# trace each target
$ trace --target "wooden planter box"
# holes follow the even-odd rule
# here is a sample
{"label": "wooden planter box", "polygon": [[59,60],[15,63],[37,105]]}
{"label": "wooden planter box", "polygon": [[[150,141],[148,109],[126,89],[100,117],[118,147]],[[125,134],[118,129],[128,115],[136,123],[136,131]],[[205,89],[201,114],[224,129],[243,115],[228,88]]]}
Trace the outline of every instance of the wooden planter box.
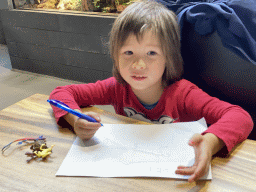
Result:
{"label": "wooden planter box", "polygon": [[2,22],[13,68],[62,78],[85,82],[94,82],[112,76],[112,61],[109,54],[108,44],[109,38],[108,36],[114,21],[117,15],[101,14],[87,14],[83,12],[79,13],[75,12],[64,12],[45,10],[20,10],[15,9],[11,10],[2,10],[1,13]]}

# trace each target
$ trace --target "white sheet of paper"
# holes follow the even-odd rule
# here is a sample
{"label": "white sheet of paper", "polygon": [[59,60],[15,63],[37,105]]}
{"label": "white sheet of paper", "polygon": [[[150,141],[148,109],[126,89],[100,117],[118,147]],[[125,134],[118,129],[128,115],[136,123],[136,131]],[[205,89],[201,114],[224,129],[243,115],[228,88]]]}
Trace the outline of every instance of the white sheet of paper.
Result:
{"label": "white sheet of paper", "polygon": [[[194,133],[201,133],[208,128],[204,119],[198,120],[200,121],[181,123],[148,125],[128,124],[104,124],[104,126],[100,128],[92,139],[85,141],[77,137],[68,153],[56,174],[56,176],[83,176],[106,177],[160,177],[171,178],[188,179],[189,176],[184,176],[175,174],[175,171],[179,165],[191,166],[194,162],[194,148],[188,145],[188,141]],[[210,168],[208,173],[202,179],[212,179],[211,168]]]}

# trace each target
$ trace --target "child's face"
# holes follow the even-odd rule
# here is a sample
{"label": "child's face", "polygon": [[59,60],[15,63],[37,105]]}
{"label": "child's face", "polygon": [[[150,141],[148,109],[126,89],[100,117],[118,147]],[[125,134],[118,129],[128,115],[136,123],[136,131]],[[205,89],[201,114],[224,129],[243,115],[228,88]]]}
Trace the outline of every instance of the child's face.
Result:
{"label": "child's face", "polygon": [[163,53],[161,46],[160,41],[156,35],[150,31],[146,31],[142,39],[138,42],[136,37],[133,33],[128,37],[124,44],[121,48],[119,52],[119,67],[120,73],[124,80],[130,85],[133,90],[146,90],[144,89],[157,90],[163,87],[162,82],[162,78],[165,68],[166,58]]}

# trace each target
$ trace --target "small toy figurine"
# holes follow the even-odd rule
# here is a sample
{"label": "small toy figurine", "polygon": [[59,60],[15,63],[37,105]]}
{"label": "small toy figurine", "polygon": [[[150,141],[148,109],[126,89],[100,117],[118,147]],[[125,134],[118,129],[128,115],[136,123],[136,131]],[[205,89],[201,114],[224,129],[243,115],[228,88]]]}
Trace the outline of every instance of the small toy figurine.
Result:
{"label": "small toy figurine", "polygon": [[40,158],[44,159],[52,153],[52,149],[54,146],[53,144],[49,149],[46,145],[46,143],[41,144],[39,148],[38,146],[38,142],[35,142],[34,145],[32,145],[30,149],[34,152],[27,152],[24,154],[31,157],[31,159],[27,160],[28,164],[32,159],[38,158]]}
{"label": "small toy figurine", "polygon": [[44,150],[45,149],[49,148],[46,146],[46,143],[45,140],[34,140],[34,142],[31,146],[30,148],[33,152],[36,151],[40,151],[40,149],[41,145],[45,144],[44,146]]}
{"label": "small toy figurine", "polygon": [[52,144],[50,148],[45,148],[47,149],[44,148],[45,144],[42,144],[40,148],[40,151],[35,151],[34,153],[37,157],[42,158],[44,158],[51,154],[53,152],[51,152],[53,147],[55,146],[53,145]]}

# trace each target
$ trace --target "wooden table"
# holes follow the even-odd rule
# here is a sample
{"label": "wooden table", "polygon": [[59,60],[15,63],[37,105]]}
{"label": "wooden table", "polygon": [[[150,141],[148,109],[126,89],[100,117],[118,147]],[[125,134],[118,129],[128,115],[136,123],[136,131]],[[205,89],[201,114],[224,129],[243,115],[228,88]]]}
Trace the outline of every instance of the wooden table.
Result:
{"label": "wooden table", "polygon": [[[29,137],[37,137],[41,135],[46,137],[48,146],[54,144],[53,152],[49,158],[44,162],[39,159],[26,163],[28,158],[24,153],[30,150],[28,145],[19,145],[13,144],[5,153],[0,155],[0,191],[45,191],[72,191],[119,192],[123,191],[127,192],[132,191],[146,192],[185,191],[212,191],[216,192],[225,191],[256,191],[256,141],[246,140],[235,149],[229,158],[215,158],[212,162],[212,171],[213,177],[212,181],[200,181],[189,184],[187,181],[182,180],[158,178],[105,178],[83,177],[55,177],[57,171],[68,152],[76,136],[68,129],[57,126],[50,106],[47,101],[48,95],[35,94],[13,105],[8,107],[0,112],[0,142],[1,148],[12,141],[20,138]],[[143,122],[124,117],[93,107],[83,109],[83,111],[94,111],[100,114],[102,119],[102,123],[137,123],[146,124]]]}

